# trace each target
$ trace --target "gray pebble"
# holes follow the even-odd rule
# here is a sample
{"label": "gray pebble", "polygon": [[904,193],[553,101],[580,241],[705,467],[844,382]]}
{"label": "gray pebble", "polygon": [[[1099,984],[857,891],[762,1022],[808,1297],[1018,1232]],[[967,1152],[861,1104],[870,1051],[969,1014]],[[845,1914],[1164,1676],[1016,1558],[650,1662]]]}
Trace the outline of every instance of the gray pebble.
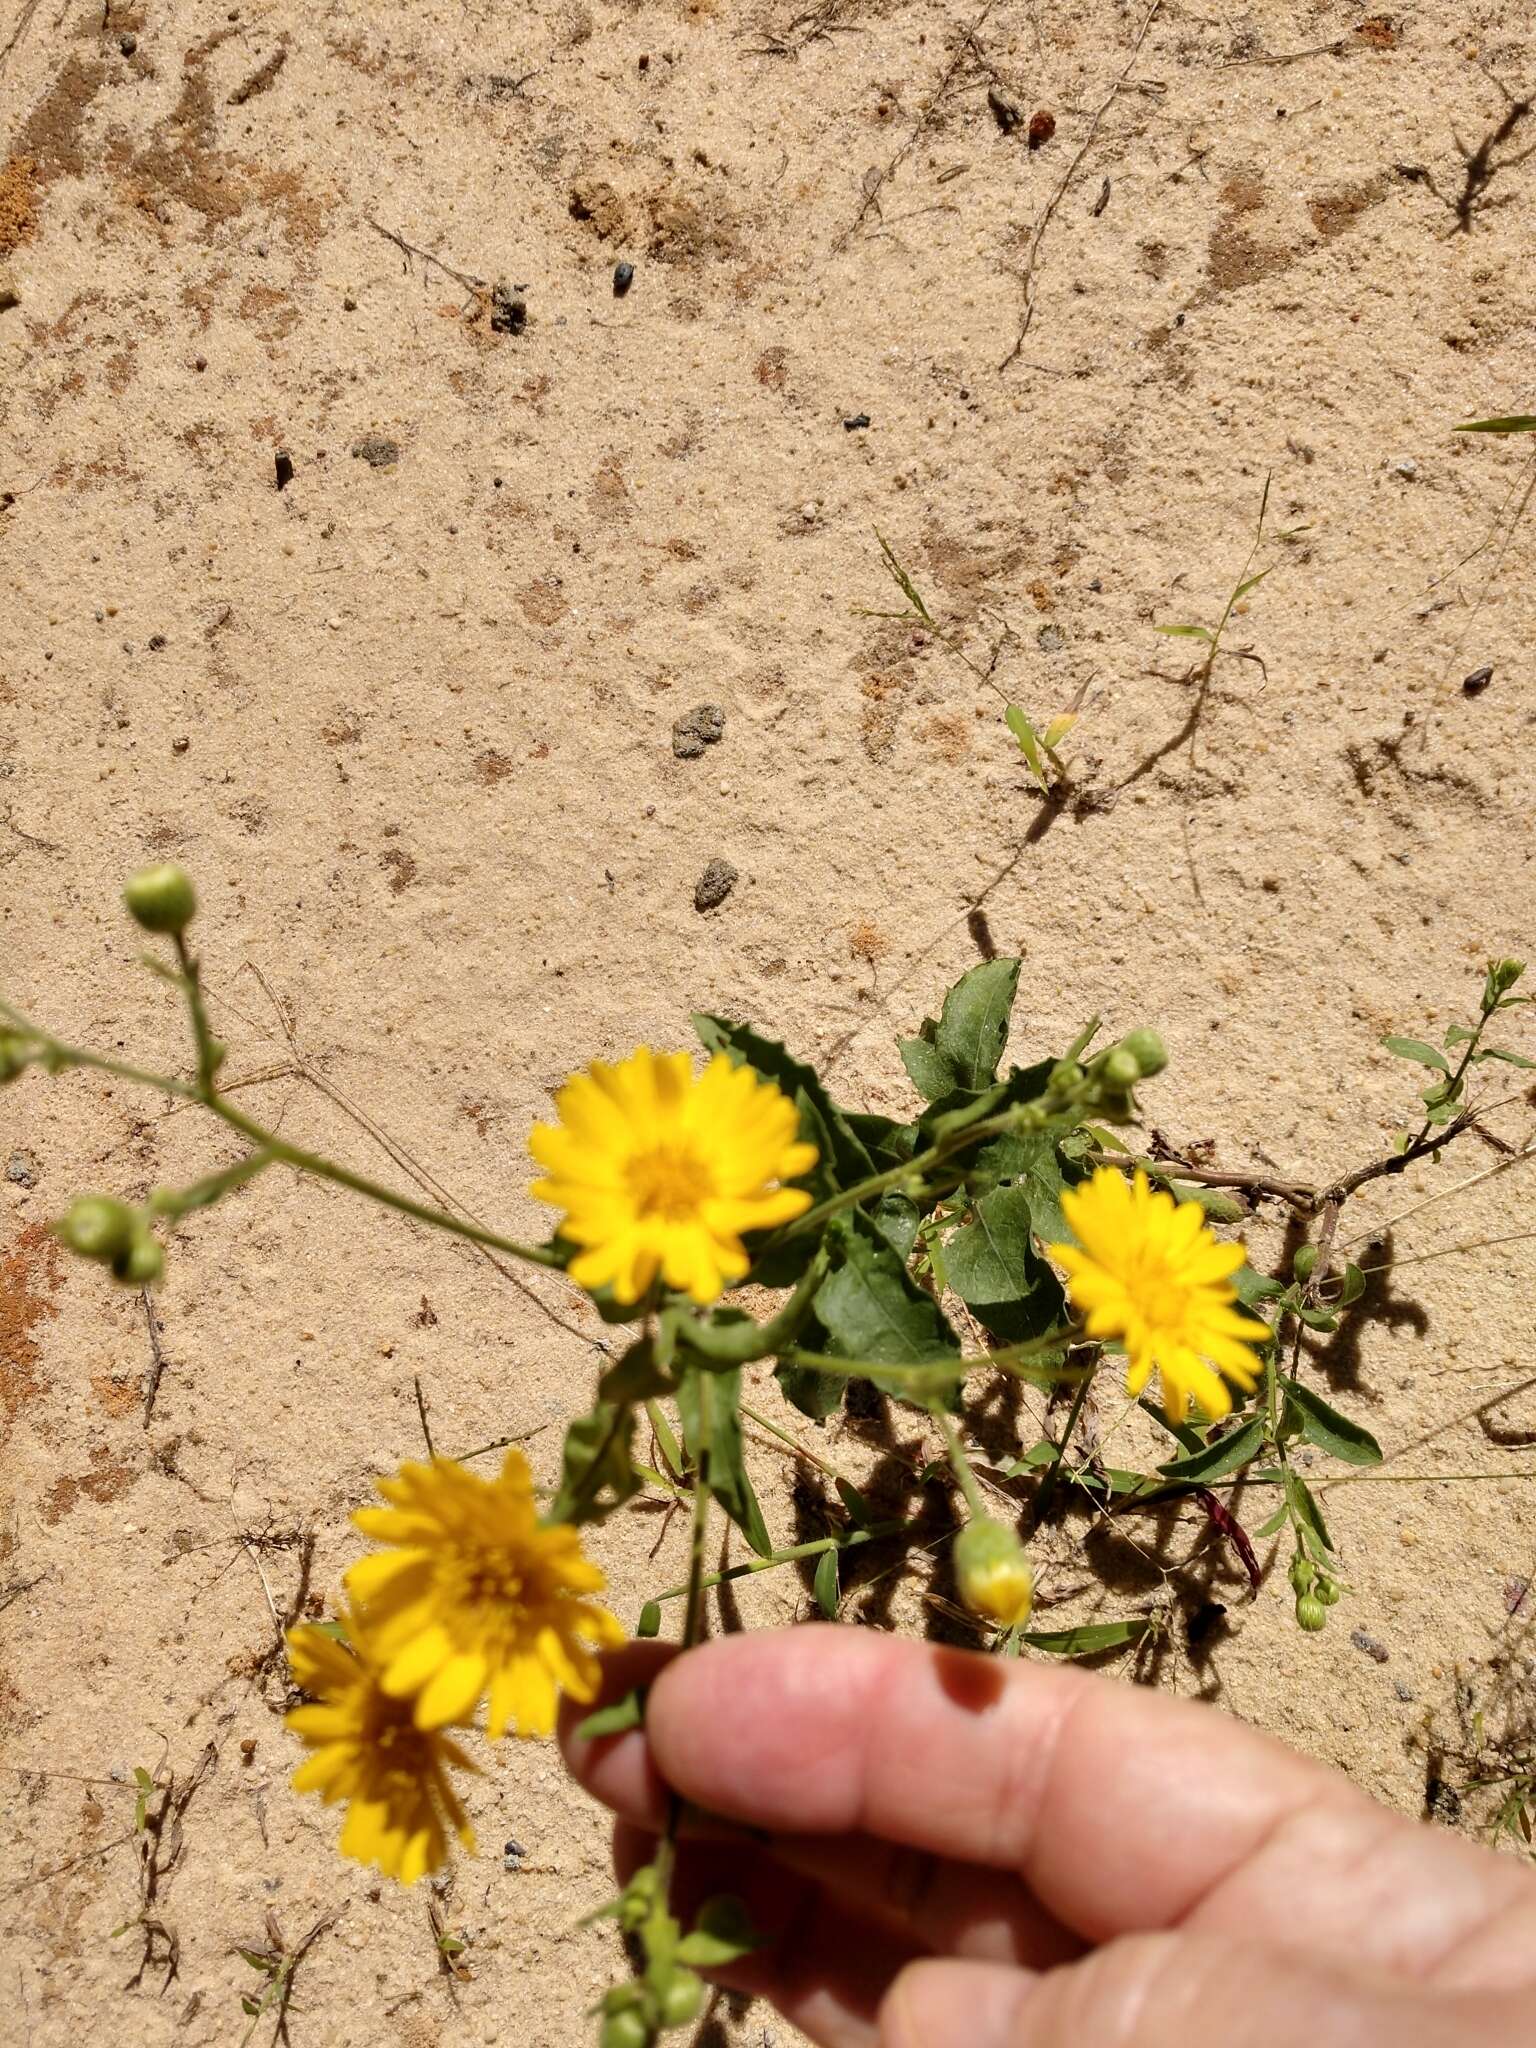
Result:
{"label": "gray pebble", "polygon": [[373,467],[380,468],[391,466],[399,460],[401,453],[400,445],[395,440],[376,436],[365,436],[354,443],[351,452],[354,458],[360,458]]}
{"label": "gray pebble", "polygon": [[1355,1647],[1382,1665],[1389,1661],[1390,1653],[1386,1646],[1363,1629],[1357,1628],[1351,1632],[1350,1640]]}
{"label": "gray pebble", "polygon": [[25,1151],[17,1150],[9,1158],[5,1171],[6,1180],[29,1189],[36,1184],[38,1172],[36,1160]]}
{"label": "gray pebble", "polygon": [[1414,1703],[1418,1696],[1413,1688],[1401,1679],[1394,1681],[1393,1691],[1395,1696],[1401,1703]]}
{"label": "gray pebble", "polygon": [[1413,458],[1400,458],[1393,463],[1392,467],[1398,475],[1410,481],[1419,475],[1419,465]]}
{"label": "gray pebble", "polygon": [[1040,628],[1037,635],[1038,644],[1043,651],[1049,654],[1056,653],[1062,650],[1065,644],[1065,637],[1060,628],[1054,625],[1045,625]]}
{"label": "gray pebble", "polygon": [[672,744],[674,755],[680,759],[697,758],[704,753],[706,746],[718,743],[724,735],[725,710],[717,704],[704,703],[694,707],[673,723]]}
{"label": "gray pebble", "polygon": [[732,864],[722,859],[717,858],[710,861],[699,878],[694,891],[694,903],[696,910],[702,913],[723,903],[731,892],[738,878],[738,871]]}

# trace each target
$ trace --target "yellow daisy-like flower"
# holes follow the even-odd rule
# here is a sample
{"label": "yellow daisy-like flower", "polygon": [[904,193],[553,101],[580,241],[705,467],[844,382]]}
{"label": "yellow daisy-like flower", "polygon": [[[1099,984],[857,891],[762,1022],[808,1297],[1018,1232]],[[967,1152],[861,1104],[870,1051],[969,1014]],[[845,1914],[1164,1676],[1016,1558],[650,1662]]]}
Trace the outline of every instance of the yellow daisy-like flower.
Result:
{"label": "yellow daisy-like flower", "polygon": [[1270,1339],[1270,1326],[1233,1306],[1238,1297],[1229,1276],[1245,1261],[1245,1247],[1215,1239],[1197,1202],[1178,1204],[1166,1190],[1154,1190],[1142,1170],[1129,1182],[1114,1168],[1102,1167],[1082,1186],[1062,1192],[1062,1207],[1078,1243],[1049,1245],[1048,1251],[1067,1270],[1069,1296],[1083,1315],[1088,1337],[1121,1340],[1128,1360],[1127,1391],[1139,1396],[1154,1370],[1160,1375],[1166,1412],[1174,1422],[1184,1421],[1193,1400],[1213,1420],[1230,1412],[1231,1398],[1220,1374],[1248,1390],[1257,1383],[1252,1346]]}
{"label": "yellow daisy-like flower", "polygon": [[473,1835],[448,1775],[448,1766],[475,1769],[458,1744],[439,1730],[417,1727],[410,1706],[383,1689],[381,1662],[364,1623],[346,1616],[347,1644],[314,1626],[299,1627],[286,1637],[293,1680],[314,1699],[287,1714],[286,1723],[313,1753],[292,1777],[295,1790],[318,1792],[327,1804],[344,1801],[348,1812],[339,1843],[342,1853],[374,1866],[405,1884],[441,1867],[448,1857],[450,1828],[465,1851],[473,1852]]}
{"label": "yellow daisy-like flower", "polygon": [[600,1668],[591,1646],[617,1647],[626,1637],[614,1616],[582,1596],[603,1591],[605,1576],[582,1553],[579,1535],[571,1526],[539,1524],[527,1460],[515,1449],[508,1452],[499,1478],[486,1481],[452,1460],[404,1464],[394,1477],[376,1482],[390,1507],[360,1509],[352,1518],[361,1531],[390,1547],[356,1562],[345,1578],[383,1660],[383,1690],[408,1702],[417,1727],[426,1731],[467,1720],[488,1692],[488,1733],[497,1738],[511,1725],[519,1735],[545,1737],[554,1731],[560,1690],[585,1703],[597,1695]]}
{"label": "yellow daisy-like flower", "polygon": [[532,1187],[534,1196],[566,1210],[560,1234],[582,1248],[568,1268],[573,1281],[591,1290],[610,1285],[620,1303],[638,1302],[659,1272],[667,1286],[707,1305],[750,1268],[742,1233],[778,1226],[807,1211],[813,1198],[806,1190],[774,1184],[798,1178],[816,1164],[817,1148],[799,1139],[797,1109],[776,1086],[718,1053],[696,1078],[687,1053],[658,1054],[644,1046],[618,1065],[596,1062],[557,1092],[558,1126],[535,1126],[529,1148],[547,1175]]}

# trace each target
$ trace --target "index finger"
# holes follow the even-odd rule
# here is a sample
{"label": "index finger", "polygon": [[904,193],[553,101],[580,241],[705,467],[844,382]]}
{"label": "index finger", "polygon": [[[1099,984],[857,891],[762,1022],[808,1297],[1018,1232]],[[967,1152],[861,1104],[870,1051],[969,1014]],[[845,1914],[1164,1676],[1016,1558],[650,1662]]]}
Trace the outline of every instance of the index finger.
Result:
{"label": "index finger", "polygon": [[1259,1849],[1283,1819],[1301,1809],[1337,1808],[1346,1833],[1385,1817],[1341,1778],[1209,1708],[1141,1692],[1077,1670],[1008,1662],[842,1627],[805,1627],[720,1639],[675,1660],[658,1675],[650,1693],[645,1726],[655,1766],[681,1794],[716,1814],[776,1831],[810,1833],[865,1831],[945,1856],[1018,1872],[1045,1906],[1085,1938],[1175,1925]]}

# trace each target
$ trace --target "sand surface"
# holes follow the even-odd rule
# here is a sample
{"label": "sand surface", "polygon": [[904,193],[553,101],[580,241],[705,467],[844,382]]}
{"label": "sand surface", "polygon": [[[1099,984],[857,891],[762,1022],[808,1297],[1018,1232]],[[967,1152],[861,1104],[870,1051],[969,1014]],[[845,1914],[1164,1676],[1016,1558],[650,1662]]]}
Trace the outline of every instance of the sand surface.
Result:
{"label": "sand surface", "polygon": [[[0,980],[63,1033],[157,1066],[186,1060],[179,1021],[116,904],[124,873],[170,855],[194,870],[214,1015],[249,1103],[287,1132],[409,1188],[415,1171],[503,1229],[539,1232],[523,1138],[573,1064],[687,1039],[694,1006],[770,1024],[864,1107],[912,1104],[894,1045],[990,940],[1025,957],[1014,1051],[1057,1050],[1087,1015],[1164,1028],[1174,1061],[1146,1098],[1157,1131],[1222,1163],[1322,1180],[1380,1154],[1412,1116],[1415,1073],[1378,1044],[1468,1018],[1485,958],[1533,939],[1533,524],[1506,534],[1531,444],[1450,434],[1458,419],[1530,409],[1536,290],[1531,244],[1536,53],[1518,0],[1417,7],[1140,5],[826,0],[813,13],[715,0],[504,6],[2,0],[0,392]],[[584,2007],[616,1969],[612,1935],[573,1927],[606,1887],[606,1827],[543,1747],[502,1750],[470,1796],[483,1851],[430,1903],[336,1859],[332,1817],[293,1796],[273,1617],[334,1595],[372,1474],[420,1451],[415,1378],[445,1449],[521,1434],[542,1480],[602,1364],[596,1319],[550,1277],[517,1285],[470,1249],[324,1188],[275,1178],[187,1225],[157,1301],[163,1372],[147,1426],[145,1306],[53,1248],[43,1226],[78,1190],[186,1180],[231,1157],[227,1136],[126,1085],[34,1075],[0,1099],[0,1248],[6,2039],[200,2044],[239,2039],[252,1949],[338,1913],[298,1970],[291,2032],[302,2043],[585,2042]],[[1454,1734],[1457,1689],[1529,1724],[1536,1445],[1528,1169],[1479,1137],[1359,1198],[1345,1234],[1387,1226],[1398,1266],[1312,1368],[1409,1480],[1332,1489],[1329,1512],[1354,1588],[1319,1639],[1295,1631],[1280,1567],[1257,1600],[1202,1516],[1063,1522],[1043,1539],[1046,1612],[1065,1618],[1159,1609],[1167,1632],[1139,1672],[1286,1735],[1410,1812],[1426,1802],[1425,1717]],[[646,1505],[596,1537],[622,1616],[681,1575],[683,1527]],[[1249,547],[1267,473],[1274,573],[1249,597],[1204,693],[1155,622],[1215,618]],[[146,1970],[132,1770],[190,1786]],[[1041,723],[1081,697],[1070,802],[1044,807],[1001,720],[1008,699]],[[794,1432],[853,1476],[932,1452],[917,1418],[897,1415],[885,1448],[857,1417]],[[845,1617],[936,1628],[930,1567],[852,1575]],[[752,1454],[776,1533],[824,1529],[821,1494],[766,1440]],[[809,1586],[789,1569],[753,1581],[719,1624],[809,1615]],[[1518,1151],[1536,1123],[1515,1069],[1483,1069],[1489,1131]],[[908,567],[938,630],[892,620],[876,529]],[[701,703],[724,709],[723,737],[679,759],[672,726]],[[738,872],[726,900],[701,913],[694,889],[712,860]],[[789,2035],[762,2009],[727,2023],[756,2048]],[[1098,1427],[1149,1452],[1106,1392]],[[1256,1258],[1279,1255],[1273,1209],[1253,1227]],[[429,1914],[470,1946],[444,1966]]]}

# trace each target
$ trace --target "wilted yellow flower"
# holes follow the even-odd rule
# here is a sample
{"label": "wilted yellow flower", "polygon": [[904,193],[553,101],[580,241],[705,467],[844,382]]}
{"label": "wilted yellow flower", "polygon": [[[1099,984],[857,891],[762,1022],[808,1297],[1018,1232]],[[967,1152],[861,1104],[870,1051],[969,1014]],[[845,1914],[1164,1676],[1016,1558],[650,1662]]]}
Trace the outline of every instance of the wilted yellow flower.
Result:
{"label": "wilted yellow flower", "polygon": [[318,1791],[327,1804],[344,1801],[348,1809],[339,1844],[341,1852],[407,1884],[442,1866],[448,1856],[450,1827],[465,1851],[473,1851],[473,1836],[448,1776],[448,1767],[475,1768],[456,1743],[439,1730],[417,1727],[409,1704],[383,1689],[381,1661],[364,1623],[348,1615],[346,1644],[314,1625],[297,1628],[286,1637],[293,1680],[314,1699],[287,1714],[286,1723],[313,1753],[292,1778],[296,1791]]}
{"label": "wilted yellow flower", "polygon": [[534,1127],[529,1148],[546,1173],[531,1192],[567,1212],[559,1232],[582,1249],[568,1269],[576,1284],[595,1290],[608,1284],[622,1303],[638,1302],[659,1272],[667,1285],[706,1305],[749,1270],[742,1233],[775,1227],[807,1211],[813,1198],[803,1189],[774,1185],[804,1175],[816,1163],[816,1147],[799,1140],[797,1110],[776,1086],[718,1053],[696,1078],[687,1053],[660,1055],[644,1047],[616,1066],[598,1062],[566,1084],[555,1097],[561,1123]]}
{"label": "wilted yellow flower", "polygon": [[376,1482],[390,1507],[359,1509],[353,1519],[362,1532],[391,1547],[357,1561],[345,1578],[384,1662],[382,1683],[390,1696],[411,1701],[416,1726],[427,1730],[467,1720],[489,1692],[488,1731],[495,1738],[511,1726],[522,1736],[552,1734],[561,1689],[583,1703],[596,1697],[600,1668],[590,1646],[614,1647],[626,1640],[621,1626],[606,1610],[581,1596],[602,1591],[605,1577],[584,1555],[574,1527],[539,1524],[527,1460],[513,1448],[496,1480],[485,1480],[450,1459],[404,1464],[394,1477]]}
{"label": "wilted yellow flower", "polygon": [[1128,1360],[1127,1391],[1139,1396],[1154,1370],[1160,1375],[1165,1409],[1172,1421],[1184,1421],[1192,1400],[1212,1419],[1228,1414],[1232,1400],[1220,1374],[1249,1390],[1257,1383],[1252,1346],[1269,1340],[1270,1326],[1232,1306],[1238,1299],[1229,1277],[1245,1261],[1245,1247],[1215,1239],[1197,1202],[1177,1204],[1167,1190],[1154,1190],[1142,1170],[1129,1183],[1117,1169],[1103,1166],[1082,1186],[1062,1192],[1062,1208],[1078,1242],[1047,1247],[1068,1274],[1068,1290],[1091,1338],[1121,1340]]}

